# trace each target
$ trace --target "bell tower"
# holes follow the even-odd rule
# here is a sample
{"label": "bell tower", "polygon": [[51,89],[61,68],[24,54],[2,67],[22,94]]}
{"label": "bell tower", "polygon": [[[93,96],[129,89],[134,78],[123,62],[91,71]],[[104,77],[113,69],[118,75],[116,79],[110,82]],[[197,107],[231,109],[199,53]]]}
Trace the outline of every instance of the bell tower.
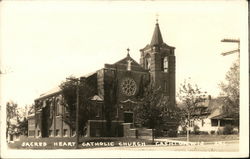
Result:
{"label": "bell tower", "polygon": [[151,80],[155,87],[160,89],[164,94],[168,96],[170,101],[170,105],[173,106],[175,105],[175,92],[176,94],[175,87],[175,47],[170,46],[165,43],[164,42],[161,33],[159,25],[157,20],[156,22],[154,31],[152,39],[150,44],[146,45],[143,49],[140,50],[141,54],[140,60],[140,64],[142,67],[150,72]]}

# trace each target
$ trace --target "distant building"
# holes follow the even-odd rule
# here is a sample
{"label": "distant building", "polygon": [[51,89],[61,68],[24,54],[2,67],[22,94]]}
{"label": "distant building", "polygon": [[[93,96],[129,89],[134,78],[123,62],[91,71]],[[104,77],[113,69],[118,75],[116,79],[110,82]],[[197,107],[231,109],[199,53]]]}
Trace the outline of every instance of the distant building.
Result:
{"label": "distant building", "polygon": [[[157,21],[151,42],[142,49],[140,51],[140,64],[135,61],[129,54],[129,49],[126,57],[113,64],[105,64],[103,68],[81,78],[86,78],[86,83],[93,88],[95,92],[90,99],[94,106],[91,111],[97,115],[88,120],[86,131],[86,136],[136,136],[136,132],[134,114],[134,109],[137,104],[137,99],[141,92],[145,87],[147,83],[153,83],[158,88],[160,87],[162,93],[169,97],[170,103],[171,105],[175,106],[175,48],[164,43],[160,30],[158,22]],[[75,135],[75,130],[71,128],[71,126],[63,120],[63,115],[67,113],[65,107],[61,104],[62,98],[61,89],[58,87],[40,96],[39,98],[35,99],[35,113],[28,118],[29,131],[28,132],[29,137],[70,137]],[[108,110],[115,110],[111,116],[111,124],[107,126],[107,115],[104,113]],[[114,96],[113,92],[117,92],[115,96]]]}
{"label": "distant building", "polygon": [[[23,118],[23,119],[17,119],[17,117],[13,117],[15,118],[11,118],[9,121],[9,127],[7,131],[8,131],[7,134],[7,142],[10,142],[19,141],[20,139],[25,137],[25,132],[23,132],[19,126],[20,126],[20,124],[19,122],[21,122],[22,122],[27,119]],[[27,129],[26,132],[27,134]],[[18,123],[18,120],[19,120],[19,121]]]}
{"label": "distant building", "polygon": [[9,128],[7,134],[7,141],[10,142],[16,141],[19,140],[19,133],[17,128],[15,127],[18,125],[17,118],[13,118],[9,120]]}
{"label": "distant building", "polygon": [[[200,132],[205,132],[209,134],[217,134],[221,132],[222,132],[226,125],[229,125],[234,127],[234,131],[238,132],[237,124],[232,117],[229,116],[224,113],[223,108],[224,102],[224,97],[219,97],[212,99],[211,100],[211,96],[209,96],[209,98],[203,103],[198,107],[197,106],[195,114],[192,115],[193,119],[191,119],[189,126],[190,126],[190,131],[193,132],[195,131],[195,127],[199,129]],[[182,131],[182,127],[180,125],[179,127],[179,131]],[[199,118],[194,119],[196,117],[194,116],[199,116]]]}

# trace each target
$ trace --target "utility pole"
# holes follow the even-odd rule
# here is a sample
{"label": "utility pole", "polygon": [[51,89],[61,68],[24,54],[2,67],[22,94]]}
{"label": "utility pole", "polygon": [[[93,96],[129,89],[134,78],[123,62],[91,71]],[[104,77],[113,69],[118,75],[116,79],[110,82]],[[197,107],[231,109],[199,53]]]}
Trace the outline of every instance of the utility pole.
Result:
{"label": "utility pole", "polygon": [[[221,55],[225,56],[228,55],[235,53],[238,53],[238,59],[236,63],[234,64],[237,64],[239,67],[240,63],[239,64],[240,60],[240,39],[222,39],[221,42],[226,42],[237,43],[238,44],[238,48],[230,51],[221,53]],[[238,129],[239,131],[239,125],[237,124]]]}
{"label": "utility pole", "polygon": [[79,137],[79,80],[77,80],[76,83],[76,97],[77,95],[76,99],[77,97],[76,106],[76,149],[78,149]]}
{"label": "utility pole", "polygon": [[238,39],[222,39],[221,42],[226,42],[237,43],[238,44],[238,48],[233,50],[221,53],[221,55],[225,56],[230,54],[237,53],[238,51],[239,54],[238,55],[240,56],[240,40]]}
{"label": "utility pole", "polygon": [[76,128],[76,149],[78,149],[79,137],[79,85],[80,79],[74,78],[65,78],[68,80],[75,81],[76,83],[76,126],[75,124]]}

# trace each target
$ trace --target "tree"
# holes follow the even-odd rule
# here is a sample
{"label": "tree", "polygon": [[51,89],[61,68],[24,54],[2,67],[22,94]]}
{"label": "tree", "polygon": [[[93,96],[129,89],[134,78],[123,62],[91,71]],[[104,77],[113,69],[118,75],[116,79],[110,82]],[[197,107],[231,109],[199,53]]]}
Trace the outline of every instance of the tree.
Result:
{"label": "tree", "polygon": [[81,78],[80,82],[76,82],[78,79],[74,77],[70,77],[69,80],[66,81],[61,84],[60,87],[62,91],[63,100],[61,101],[66,110],[66,112],[63,116],[63,120],[70,125],[72,129],[75,129],[76,123],[76,109],[77,89],[78,86],[79,90],[79,114],[79,131],[80,135],[85,135],[86,132],[80,130],[85,130],[86,125],[89,118],[94,114],[91,110],[90,112],[91,107],[91,103],[89,99],[94,93],[92,92],[94,91],[89,84],[88,85],[85,78]]}
{"label": "tree", "polygon": [[8,134],[16,134],[20,135],[20,134],[28,136],[28,121],[26,117],[27,106],[24,108],[18,107],[18,104],[17,104],[12,101],[9,102],[7,102],[6,107],[6,114],[7,116],[6,121],[7,119],[6,128],[6,136],[8,136]]}
{"label": "tree", "polygon": [[140,101],[135,110],[136,118],[137,123],[143,126],[143,127],[147,127],[152,129],[156,129],[158,133],[159,132],[165,129],[170,122],[174,122],[176,126],[172,129],[176,129],[178,124],[179,119],[178,112],[179,111],[177,107],[173,106],[170,105],[169,98],[161,92],[161,88],[157,89],[151,84],[146,87],[146,88],[142,96],[139,101]]}
{"label": "tree", "polygon": [[18,107],[17,110],[18,118],[17,123],[18,121],[17,125],[17,129],[20,135],[21,134],[27,136],[28,134],[28,122],[27,118],[28,112],[31,108],[31,107],[27,105],[24,107]]}
{"label": "tree", "polygon": [[12,101],[8,102],[6,104],[6,137],[7,137],[11,130],[12,125],[11,123],[11,119],[16,118],[17,121],[18,117],[17,108],[18,105]]}
{"label": "tree", "polygon": [[240,75],[240,68],[239,59],[232,64],[232,65],[226,75],[225,80],[225,81],[220,83],[219,85],[221,89],[222,92],[221,93],[224,97],[225,95],[223,109],[224,113],[228,115],[229,116],[233,117],[236,122],[237,126],[238,126],[239,118],[239,91],[240,79],[239,81]]}
{"label": "tree", "polygon": [[34,104],[27,106],[28,111],[27,109],[27,115],[34,114],[35,112],[35,108],[34,110],[35,106]]}
{"label": "tree", "polygon": [[17,128],[20,133],[21,134],[27,136],[28,136],[28,121],[26,117],[25,116],[22,120],[18,120],[18,124]]}
{"label": "tree", "polygon": [[189,135],[190,123],[191,119],[199,119],[200,117],[199,113],[198,115],[197,113],[197,109],[201,104],[201,103],[205,101],[206,97],[206,92],[202,92],[200,88],[199,88],[197,84],[192,84],[186,80],[184,80],[184,83],[182,83],[179,89],[178,96],[183,105],[181,108],[182,122],[182,123],[187,129],[187,141],[189,141]]}

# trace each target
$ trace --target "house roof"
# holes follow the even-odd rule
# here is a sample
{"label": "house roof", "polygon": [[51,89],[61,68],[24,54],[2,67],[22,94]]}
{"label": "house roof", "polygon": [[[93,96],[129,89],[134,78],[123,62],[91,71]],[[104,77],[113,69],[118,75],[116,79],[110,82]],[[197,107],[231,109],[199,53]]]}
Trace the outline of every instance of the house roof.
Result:
{"label": "house roof", "polygon": [[233,118],[225,114],[221,114],[217,115],[209,118],[214,119],[220,119],[233,120]]}
{"label": "house roof", "polygon": [[[208,115],[208,118],[214,118],[221,117],[223,116],[223,112],[222,110],[224,99],[226,97],[219,97],[212,99],[208,99],[203,102],[201,102],[197,108],[201,108],[199,112],[194,115]],[[185,104],[183,103],[181,103],[179,104],[178,105],[179,108],[184,108],[185,106]]]}
{"label": "house roof", "polygon": [[222,105],[223,107],[225,97],[219,97],[209,100],[208,107],[210,110],[218,109],[222,109]]}
{"label": "house roof", "polygon": [[210,111],[210,116],[209,114],[208,118],[211,118],[221,115],[221,110],[219,109],[215,109]]}

